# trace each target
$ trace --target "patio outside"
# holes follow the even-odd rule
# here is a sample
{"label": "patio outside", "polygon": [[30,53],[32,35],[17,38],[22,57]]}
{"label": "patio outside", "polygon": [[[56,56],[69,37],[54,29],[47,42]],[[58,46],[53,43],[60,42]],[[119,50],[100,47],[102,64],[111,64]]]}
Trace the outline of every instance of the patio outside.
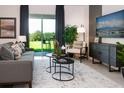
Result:
{"label": "patio outside", "polygon": [[[54,45],[53,45],[53,37],[54,37],[55,33],[44,33],[43,35],[41,33],[40,31],[38,31],[32,34],[30,34],[30,48],[33,48],[36,52],[40,52],[40,51],[47,51],[47,52],[52,52],[54,48]],[[43,36],[43,37],[42,37]],[[44,38],[43,38],[44,37]]]}
{"label": "patio outside", "polygon": [[55,19],[29,19],[29,32],[30,30],[29,41],[30,39],[29,44],[30,46],[29,47],[34,49],[34,51],[39,52],[52,52],[54,48],[53,42],[55,35]]}

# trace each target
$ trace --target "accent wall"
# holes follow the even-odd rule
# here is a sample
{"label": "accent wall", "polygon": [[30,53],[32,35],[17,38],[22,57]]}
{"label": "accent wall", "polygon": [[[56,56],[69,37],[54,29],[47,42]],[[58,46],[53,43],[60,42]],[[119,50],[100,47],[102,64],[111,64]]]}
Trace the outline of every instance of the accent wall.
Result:
{"label": "accent wall", "polygon": [[[20,10],[19,12],[20,8],[20,6],[18,5],[0,5],[0,17],[15,17],[16,19],[16,36],[20,35],[19,34],[20,26],[20,16],[19,18],[20,14]],[[8,39],[10,38],[4,39],[0,38],[0,44],[3,43],[8,42],[12,42],[10,41],[15,42],[16,41],[16,37],[15,39]]]}

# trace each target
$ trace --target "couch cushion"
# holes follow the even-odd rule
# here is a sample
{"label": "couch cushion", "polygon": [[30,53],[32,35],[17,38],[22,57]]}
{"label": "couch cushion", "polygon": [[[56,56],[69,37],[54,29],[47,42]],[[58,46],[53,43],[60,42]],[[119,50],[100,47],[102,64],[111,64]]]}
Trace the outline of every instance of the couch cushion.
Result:
{"label": "couch cushion", "polygon": [[11,48],[7,48],[6,46],[1,46],[0,49],[0,58],[3,60],[14,60],[14,54]]}
{"label": "couch cushion", "polygon": [[27,52],[23,53],[20,59],[17,60],[21,61],[33,61],[34,59],[34,52],[32,51],[25,51]]}
{"label": "couch cushion", "polygon": [[75,41],[73,45],[73,48],[78,48],[79,50],[82,46],[82,41]]}

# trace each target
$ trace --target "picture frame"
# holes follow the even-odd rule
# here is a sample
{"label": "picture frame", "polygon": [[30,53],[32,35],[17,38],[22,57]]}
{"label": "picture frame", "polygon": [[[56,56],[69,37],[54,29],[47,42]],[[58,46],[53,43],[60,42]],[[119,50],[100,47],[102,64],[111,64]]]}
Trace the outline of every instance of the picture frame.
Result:
{"label": "picture frame", "polygon": [[96,37],[111,38],[124,38],[124,10],[122,10],[112,13],[102,16],[96,18]]}
{"label": "picture frame", "polygon": [[99,42],[99,38],[95,37],[94,42],[97,43]]}
{"label": "picture frame", "polygon": [[102,43],[102,37],[95,37],[94,42],[97,43]]}
{"label": "picture frame", "polygon": [[0,18],[0,38],[16,38],[16,18],[13,18],[4,17]]}

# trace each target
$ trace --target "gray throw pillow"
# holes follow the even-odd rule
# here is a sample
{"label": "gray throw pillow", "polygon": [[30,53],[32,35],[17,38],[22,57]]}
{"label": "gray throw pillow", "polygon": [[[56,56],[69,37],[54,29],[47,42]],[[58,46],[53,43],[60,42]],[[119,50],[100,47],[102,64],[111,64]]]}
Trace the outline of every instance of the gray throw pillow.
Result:
{"label": "gray throw pillow", "polygon": [[10,42],[2,44],[2,46],[9,48],[11,48],[11,46],[13,43],[14,42]]}
{"label": "gray throw pillow", "polygon": [[2,46],[0,49],[0,56],[2,60],[14,60],[14,56],[13,52],[11,48],[9,48]]}

